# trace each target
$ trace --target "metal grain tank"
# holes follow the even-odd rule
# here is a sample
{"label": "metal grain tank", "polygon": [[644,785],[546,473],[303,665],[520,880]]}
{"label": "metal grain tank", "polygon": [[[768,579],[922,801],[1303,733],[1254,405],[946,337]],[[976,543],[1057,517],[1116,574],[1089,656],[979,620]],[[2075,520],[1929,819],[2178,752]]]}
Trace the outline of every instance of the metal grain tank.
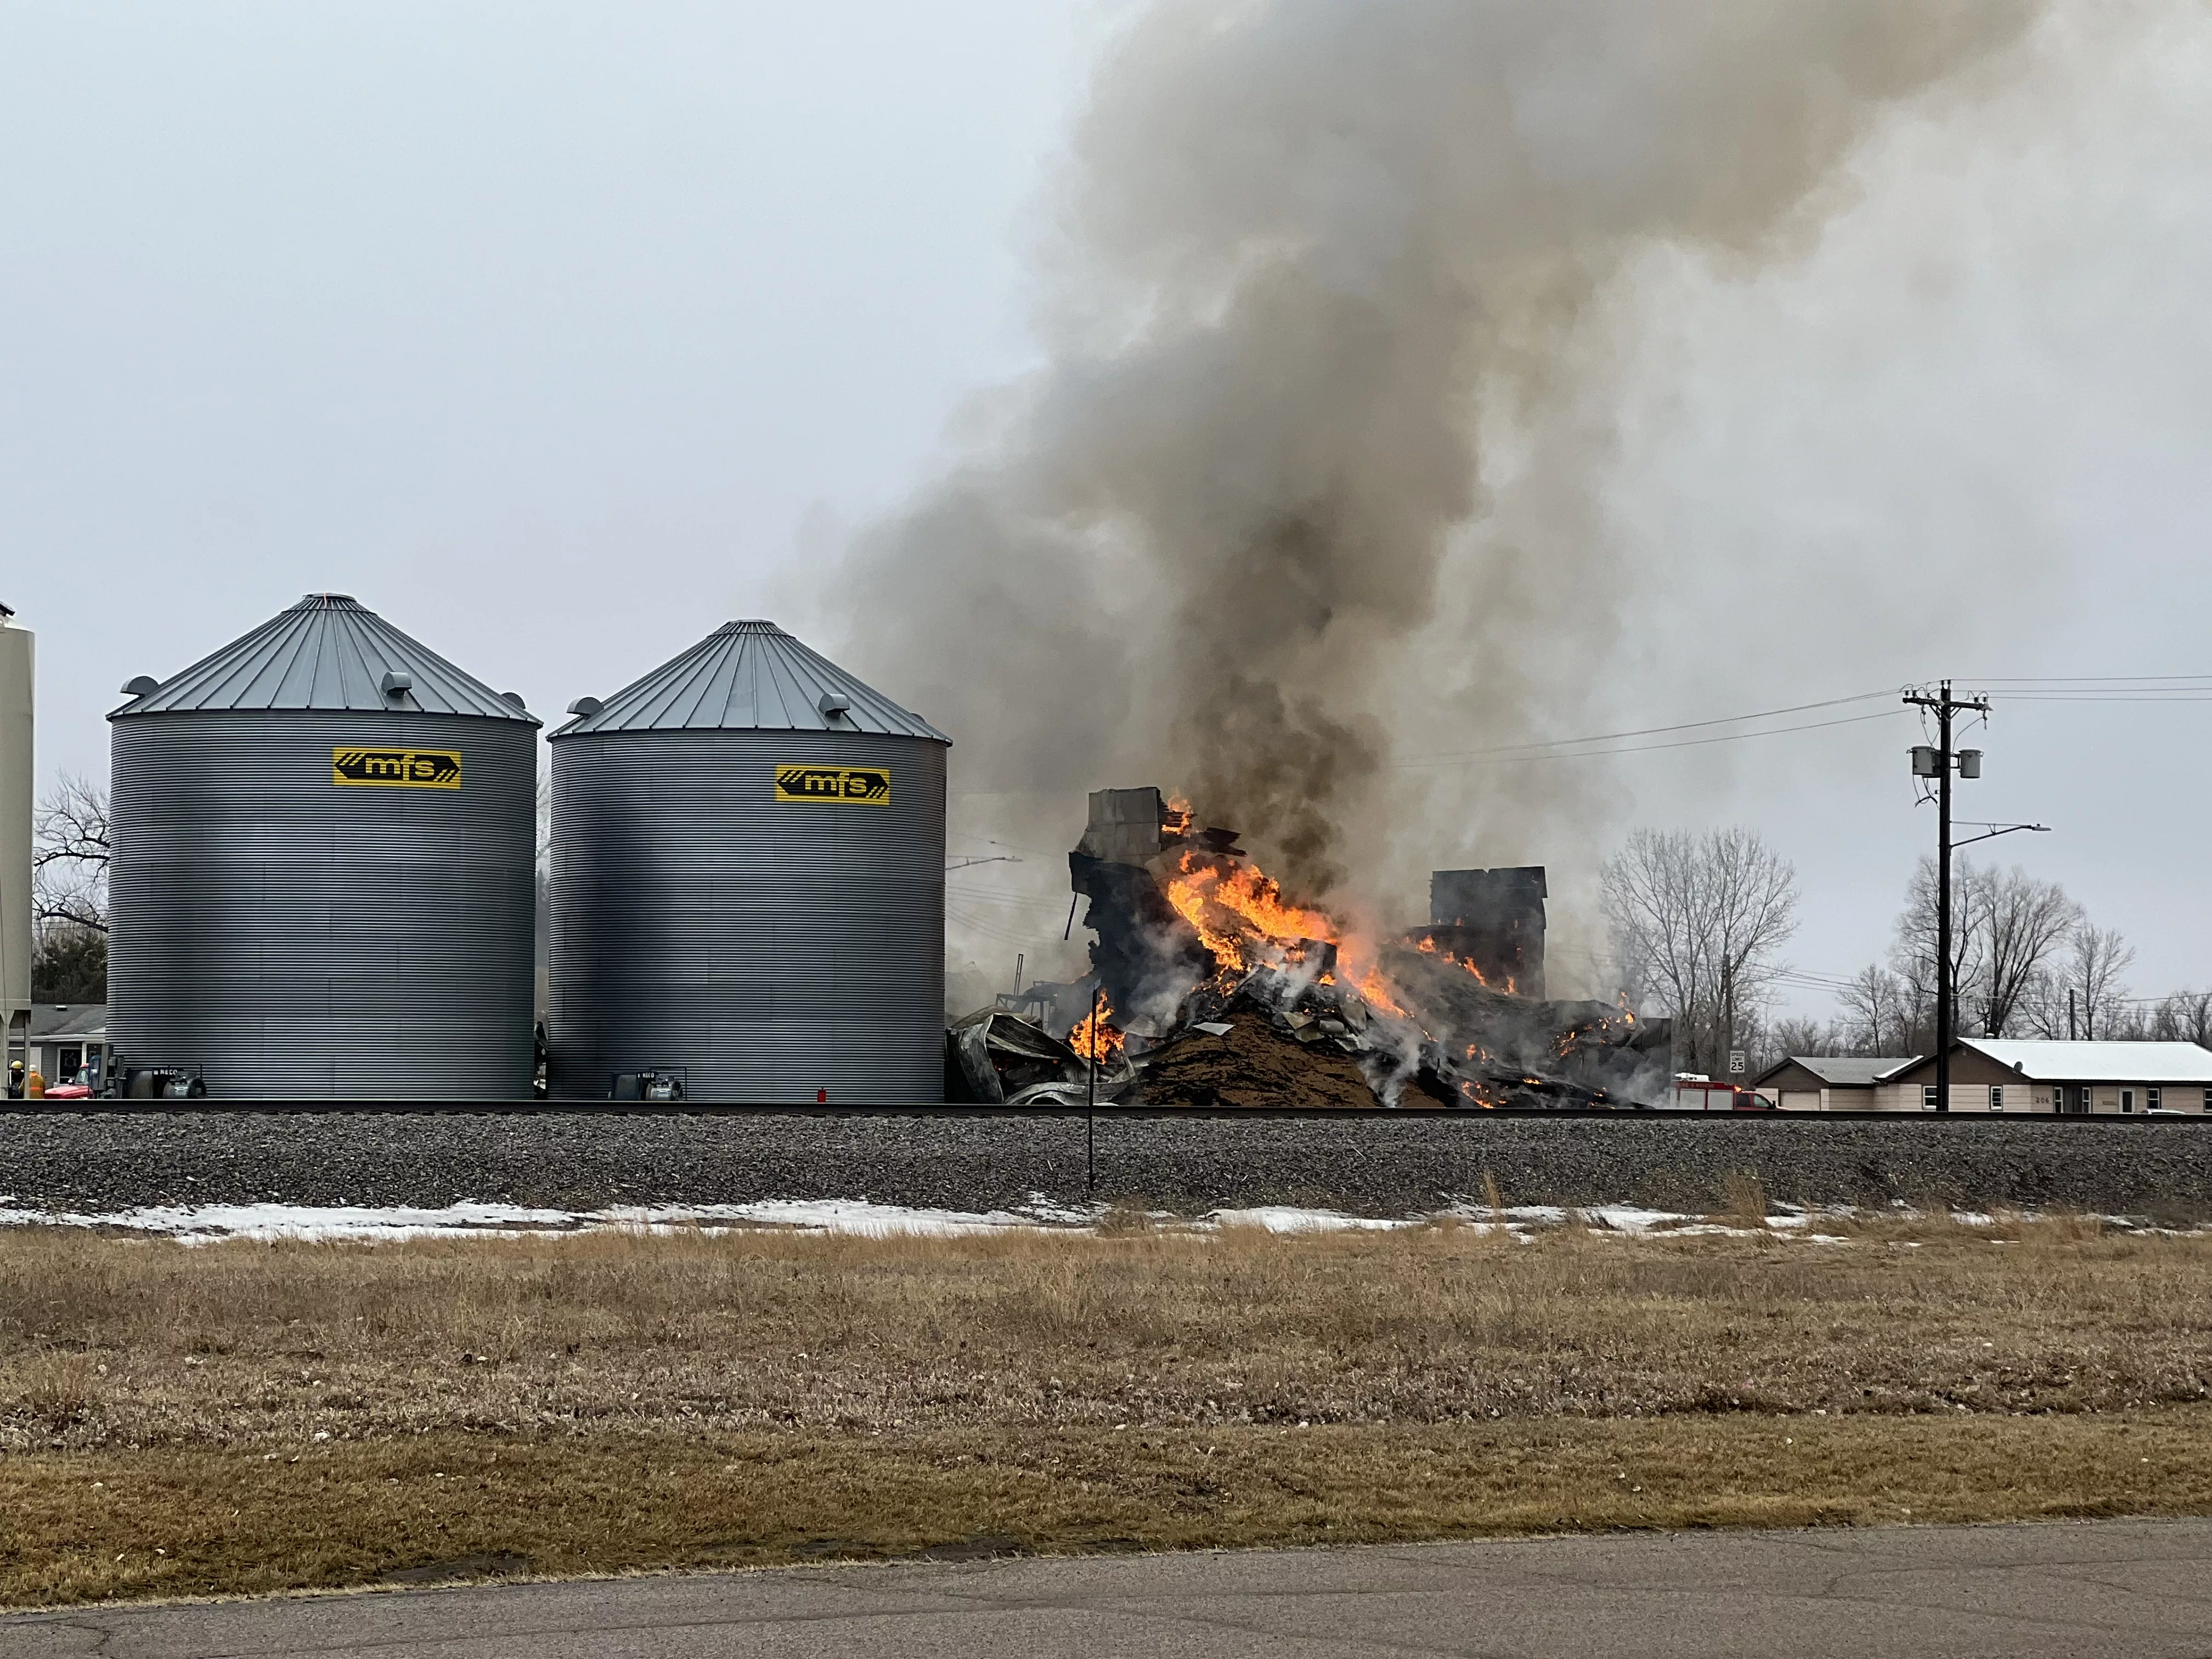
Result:
{"label": "metal grain tank", "polygon": [[917,1104],[943,1100],[945,737],[766,621],[738,621],[605,702],[580,699],[572,721],[552,734],[550,1067],[553,1093],[574,1099],[646,1094],[674,1081],[691,1100]]}
{"label": "metal grain tank", "polygon": [[316,594],[167,682],[131,681],[132,701],[112,714],[110,1031],[121,1069],[198,1074],[212,1097],[514,1099],[532,1092],[537,726],[517,696],[493,691],[343,594]]}

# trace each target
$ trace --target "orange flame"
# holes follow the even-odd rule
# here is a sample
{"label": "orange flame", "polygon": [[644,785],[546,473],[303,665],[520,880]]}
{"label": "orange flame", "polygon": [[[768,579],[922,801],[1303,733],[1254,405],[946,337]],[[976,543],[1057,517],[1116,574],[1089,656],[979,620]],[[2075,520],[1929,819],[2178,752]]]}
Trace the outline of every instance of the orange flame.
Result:
{"label": "orange flame", "polygon": [[1124,1044],[1124,1033],[1105,1022],[1113,1012],[1109,1003],[1102,995],[1092,1012],[1075,1025],[1068,1038],[1069,1045],[1081,1059],[1103,1064],[1121,1052]]}
{"label": "orange flame", "polygon": [[1166,819],[1162,830],[1167,836],[1178,837],[1188,835],[1194,822],[1194,810],[1188,799],[1176,794],[1169,798],[1165,803]]}
{"label": "orange flame", "polygon": [[[1445,960],[1464,969],[1487,988],[1488,980],[1473,963],[1438,946],[1432,938],[1425,936],[1417,941],[1415,948],[1423,954],[1439,955]],[[1512,982],[1509,978],[1508,989],[1512,989]]]}
{"label": "orange flame", "polygon": [[1286,902],[1278,883],[1254,865],[1208,860],[1187,851],[1166,884],[1167,898],[1225,973],[1248,972],[1261,966],[1301,963],[1313,944],[1335,945],[1342,975],[1374,1007],[1396,1017],[1405,1013],[1382,975],[1371,943],[1348,934],[1328,913]]}

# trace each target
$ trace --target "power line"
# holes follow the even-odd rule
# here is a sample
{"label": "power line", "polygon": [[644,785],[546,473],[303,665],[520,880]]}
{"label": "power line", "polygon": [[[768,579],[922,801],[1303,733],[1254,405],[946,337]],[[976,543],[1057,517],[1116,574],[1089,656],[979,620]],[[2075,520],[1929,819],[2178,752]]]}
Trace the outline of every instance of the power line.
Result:
{"label": "power line", "polygon": [[1629,745],[1618,748],[1506,755],[1488,758],[1449,757],[1396,762],[1396,770],[1433,766],[1468,765],[1492,766],[1532,762],[1587,758],[1708,745],[1897,718],[1906,713],[1902,708],[1834,720],[1660,744]]}
{"label": "power line", "polygon": [[982,904],[1033,910],[1057,915],[1066,908],[1064,901],[1057,898],[1042,898],[989,893],[973,889],[947,887],[948,896],[969,904]]}
{"label": "power line", "polygon": [[1959,677],[1957,683],[1980,685],[2033,687],[2044,686],[2100,684],[2146,684],[2163,681],[2187,681],[2212,683],[2212,674],[2164,674],[2142,676],[2013,677],[2009,678]]}
{"label": "power line", "polygon": [[1790,714],[1848,705],[1895,695],[1896,688],[1886,688],[1876,691],[1735,716],[1717,718],[1652,728],[1644,728],[1582,737],[1547,740],[1459,751],[1436,757],[1439,759],[1468,758],[1615,741],[1632,738],[1668,734],[1723,725],[1741,724]]}

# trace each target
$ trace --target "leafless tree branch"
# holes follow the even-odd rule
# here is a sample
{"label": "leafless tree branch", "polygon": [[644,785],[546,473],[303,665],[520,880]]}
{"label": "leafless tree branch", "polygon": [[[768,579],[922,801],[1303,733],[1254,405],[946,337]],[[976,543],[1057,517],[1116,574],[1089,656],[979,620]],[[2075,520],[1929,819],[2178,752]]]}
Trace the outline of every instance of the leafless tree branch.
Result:
{"label": "leafless tree branch", "polygon": [[1676,1022],[1678,1054],[1694,1070],[1716,1070],[1729,1043],[1731,1016],[1738,1036],[1747,1031],[1770,994],[1772,976],[1782,966],[1777,953],[1796,930],[1797,892],[1794,869],[1751,830],[1737,828],[1703,832],[1637,830],[1602,871],[1602,902],[1622,959],[1638,963],[1666,1014]]}

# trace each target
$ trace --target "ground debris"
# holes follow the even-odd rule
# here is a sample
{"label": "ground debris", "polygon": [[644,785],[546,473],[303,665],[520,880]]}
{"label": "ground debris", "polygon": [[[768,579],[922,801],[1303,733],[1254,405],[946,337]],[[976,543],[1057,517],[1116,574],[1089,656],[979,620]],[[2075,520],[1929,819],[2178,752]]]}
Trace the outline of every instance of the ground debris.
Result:
{"label": "ground debris", "polygon": [[1248,1006],[1224,1012],[1225,1035],[1193,1028],[1166,1041],[1142,1058],[1133,1088],[1124,1097],[1124,1103],[1161,1106],[1300,1109],[1375,1109],[1378,1102],[1354,1055],[1325,1042],[1307,1045],[1300,1041],[1318,1022],[1297,1030],[1279,1030],[1258,1011]]}

